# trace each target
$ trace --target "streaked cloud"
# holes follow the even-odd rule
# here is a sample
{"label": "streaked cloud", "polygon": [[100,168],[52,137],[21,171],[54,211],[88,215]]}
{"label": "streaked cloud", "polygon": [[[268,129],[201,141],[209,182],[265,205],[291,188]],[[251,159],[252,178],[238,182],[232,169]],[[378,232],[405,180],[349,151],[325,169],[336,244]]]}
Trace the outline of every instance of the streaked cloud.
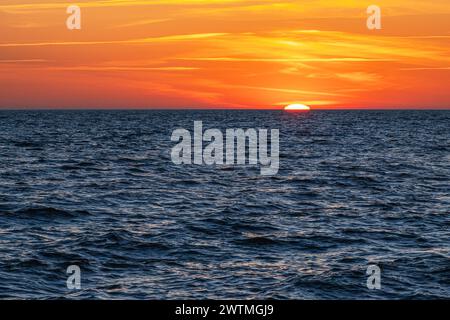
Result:
{"label": "streaked cloud", "polygon": [[34,63],[45,62],[48,60],[40,59],[6,59],[4,60],[0,59],[0,63],[9,63],[7,64],[14,63]]}

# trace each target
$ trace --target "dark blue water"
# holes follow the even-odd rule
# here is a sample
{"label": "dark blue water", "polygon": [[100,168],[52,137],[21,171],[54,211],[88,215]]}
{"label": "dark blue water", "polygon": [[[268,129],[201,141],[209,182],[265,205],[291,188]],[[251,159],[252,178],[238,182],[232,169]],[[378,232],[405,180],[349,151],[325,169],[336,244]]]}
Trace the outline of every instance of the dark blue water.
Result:
{"label": "dark blue water", "polygon": [[[269,111],[4,111],[0,115],[0,298],[118,298],[135,299],[218,298],[337,299],[374,298],[413,298],[417,299],[450,298],[450,111],[335,111],[298,114]],[[180,127],[193,130],[193,120],[202,120],[205,128],[259,128],[280,129],[281,167],[277,176],[262,177],[257,166],[178,166],[171,163],[171,132]],[[66,268],[70,265],[80,265],[82,290],[72,292],[66,288]],[[366,286],[366,269],[371,263],[381,267],[382,290],[369,290]]]}

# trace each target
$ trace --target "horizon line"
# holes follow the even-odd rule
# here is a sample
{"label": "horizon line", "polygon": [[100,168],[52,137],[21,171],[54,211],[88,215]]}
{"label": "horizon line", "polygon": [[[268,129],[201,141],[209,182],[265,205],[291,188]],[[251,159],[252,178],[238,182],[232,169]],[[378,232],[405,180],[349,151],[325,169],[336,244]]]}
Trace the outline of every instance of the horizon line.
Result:
{"label": "horizon line", "polygon": [[[59,108],[45,107],[0,107],[0,111],[228,111],[285,111],[284,108],[244,108],[222,107],[214,108],[216,107],[209,108],[203,107],[199,108],[193,107],[182,108],[176,107],[177,108],[151,107],[133,107],[129,108],[121,107],[69,107],[67,108],[63,107]],[[398,108],[390,107],[371,107],[367,108],[359,107],[344,107],[340,108],[324,107],[313,107],[307,112],[318,111],[393,111],[450,111],[450,107],[429,107],[431,108],[415,107]]]}

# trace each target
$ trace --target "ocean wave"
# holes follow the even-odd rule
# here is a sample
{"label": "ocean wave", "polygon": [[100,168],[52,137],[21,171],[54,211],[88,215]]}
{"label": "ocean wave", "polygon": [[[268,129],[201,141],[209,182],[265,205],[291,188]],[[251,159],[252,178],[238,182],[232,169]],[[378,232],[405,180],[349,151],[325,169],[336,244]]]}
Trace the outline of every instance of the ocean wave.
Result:
{"label": "ocean wave", "polygon": [[[448,283],[450,269],[448,160],[449,112],[422,111],[389,112],[379,111],[311,112],[300,116],[274,111],[230,111],[145,111],[1,112],[2,128],[0,135],[0,298],[36,299],[150,299],[171,298],[262,299],[266,298],[289,299],[426,299],[450,297]],[[170,156],[172,129],[191,128],[195,120],[202,120],[205,128],[280,128],[280,170],[274,177],[263,177],[256,166],[181,166],[172,164]],[[70,293],[65,286],[67,266],[80,265],[82,273],[82,290]],[[382,290],[370,291],[366,286],[368,264],[378,264],[382,271]]]}

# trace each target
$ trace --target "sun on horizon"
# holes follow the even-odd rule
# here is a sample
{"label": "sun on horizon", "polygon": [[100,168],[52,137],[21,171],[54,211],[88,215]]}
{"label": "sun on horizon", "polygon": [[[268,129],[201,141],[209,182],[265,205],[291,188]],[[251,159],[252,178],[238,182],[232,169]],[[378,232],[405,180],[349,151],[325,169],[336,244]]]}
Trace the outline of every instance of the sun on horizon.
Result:
{"label": "sun on horizon", "polygon": [[309,111],[312,109],[308,106],[303,104],[290,104],[283,109],[286,111]]}

